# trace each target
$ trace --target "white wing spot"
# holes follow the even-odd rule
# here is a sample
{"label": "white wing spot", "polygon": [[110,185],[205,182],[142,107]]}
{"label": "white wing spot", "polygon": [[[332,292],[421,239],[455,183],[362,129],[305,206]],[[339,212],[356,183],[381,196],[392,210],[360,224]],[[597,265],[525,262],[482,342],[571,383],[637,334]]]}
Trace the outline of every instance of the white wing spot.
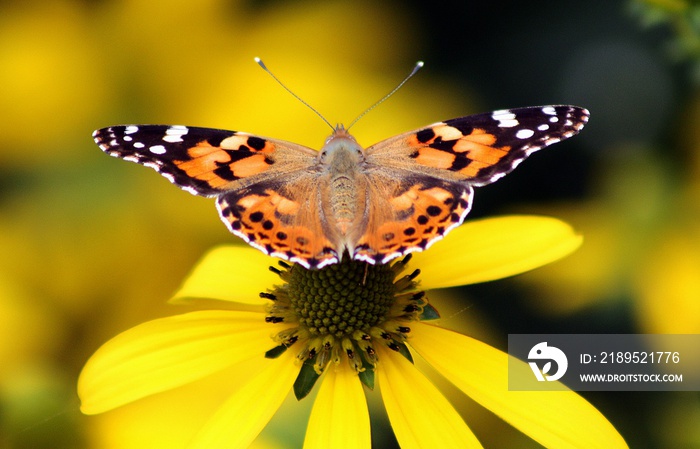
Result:
{"label": "white wing spot", "polygon": [[555,117],[552,117],[548,120],[552,123],[557,123],[559,120],[559,118],[554,116]]}
{"label": "white wing spot", "polygon": [[546,106],[542,108],[542,112],[545,114],[550,115],[556,115],[556,111],[554,107],[550,106]]}
{"label": "white wing spot", "polygon": [[165,154],[166,152],[166,148],[162,145],[154,145],[150,147],[149,146],[149,151],[155,154]]}
{"label": "white wing spot", "polygon": [[135,148],[141,149],[145,147],[145,145],[143,143],[139,142],[135,142],[133,145],[134,149]]}
{"label": "white wing spot", "polygon": [[125,135],[123,138],[123,140],[128,142],[131,141],[132,141],[132,137],[128,135]]}
{"label": "white wing spot", "polygon": [[549,125],[547,124],[543,124],[541,125],[540,125],[536,128],[540,131],[545,131],[549,129]]}
{"label": "white wing spot", "polygon": [[508,128],[516,126],[519,124],[518,120],[516,119],[516,115],[509,110],[498,110],[493,112],[491,118],[494,120],[499,122],[498,126]]}
{"label": "white wing spot", "polygon": [[126,127],[124,131],[125,134],[132,134],[138,132],[138,126],[132,125],[130,125]]}
{"label": "white wing spot", "polygon": [[515,137],[519,139],[527,139],[533,136],[534,135],[534,131],[530,129],[521,129],[516,132]]}
{"label": "white wing spot", "polygon": [[172,143],[183,142],[182,136],[187,134],[189,130],[187,127],[179,125],[180,126],[173,126],[167,129],[166,134],[163,138],[164,141]]}
{"label": "white wing spot", "polygon": [[165,135],[162,140],[167,142],[172,143],[183,142],[182,138],[182,135]]}

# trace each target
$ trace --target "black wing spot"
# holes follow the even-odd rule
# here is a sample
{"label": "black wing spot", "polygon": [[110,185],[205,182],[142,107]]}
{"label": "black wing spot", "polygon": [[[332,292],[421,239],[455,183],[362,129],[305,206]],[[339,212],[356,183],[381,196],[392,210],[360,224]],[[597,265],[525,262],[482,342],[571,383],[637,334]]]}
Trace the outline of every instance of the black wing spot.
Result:
{"label": "black wing spot", "polygon": [[430,205],[426,210],[427,214],[433,217],[437,216],[441,214],[442,210],[440,207],[434,205]]}
{"label": "black wing spot", "polygon": [[257,151],[261,150],[265,147],[266,143],[267,142],[263,139],[258,137],[252,136],[247,139],[247,144],[252,148]]}
{"label": "black wing spot", "polygon": [[234,174],[231,169],[230,165],[227,163],[215,162],[218,166],[213,172],[219,177],[228,181],[233,181],[238,179]]}
{"label": "black wing spot", "polygon": [[433,129],[429,128],[427,128],[420,131],[416,134],[417,140],[421,143],[426,143],[431,140],[435,137],[435,133]]}
{"label": "black wing spot", "polygon": [[446,141],[439,137],[437,139],[427,146],[436,149],[451,152],[458,141],[457,139],[453,140],[448,140]]}
{"label": "black wing spot", "polygon": [[214,147],[219,147],[222,141],[226,138],[230,137],[230,136],[236,134],[234,133],[229,134],[231,135],[224,134],[226,133],[222,133],[217,135],[209,136],[206,140],[206,142],[210,145]]}
{"label": "black wing spot", "polygon": [[463,157],[458,156],[454,160],[449,169],[449,170],[454,171],[458,171],[470,165],[472,161],[466,157],[461,156]]}
{"label": "black wing spot", "polygon": [[466,136],[472,134],[474,130],[473,126],[467,125],[465,118],[458,118],[445,121],[445,124],[456,129],[461,132],[463,136]]}

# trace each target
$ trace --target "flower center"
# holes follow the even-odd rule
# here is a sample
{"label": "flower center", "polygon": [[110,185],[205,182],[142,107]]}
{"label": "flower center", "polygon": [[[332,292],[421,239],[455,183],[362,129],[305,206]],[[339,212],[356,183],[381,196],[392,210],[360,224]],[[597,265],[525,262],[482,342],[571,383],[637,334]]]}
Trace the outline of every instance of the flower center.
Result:
{"label": "flower center", "polygon": [[300,267],[293,267],[289,282],[289,299],[300,326],[305,326],[312,337],[329,335],[339,339],[358,330],[366,330],[382,322],[394,300],[394,274],[389,266],[372,266],[366,263],[349,260],[318,270],[306,270]]}
{"label": "flower center", "polygon": [[394,264],[374,265],[345,258],[341,262],[316,270],[309,270],[299,265],[292,266],[280,261],[281,269],[270,267],[285,283],[260,296],[271,300],[266,321],[270,323],[287,325],[273,338],[279,345],[266,353],[266,357],[276,357],[293,345],[300,348],[297,357],[303,364],[297,383],[305,384],[298,391],[295,383],[295,392],[299,399],[309,393],[315,381],[331,361],[337,364],[345,357],[353,369],[360,373],[360,379],[371,388],[373,387],[373,372],[378,360],[375,349],[377,344],[383,344],[412,360],[405,343],[411,321],[436,318],[438,312],[428,304],[424,292],[417,290],[416,278],[420,270],[401,276],[410,259],[409,255]]}

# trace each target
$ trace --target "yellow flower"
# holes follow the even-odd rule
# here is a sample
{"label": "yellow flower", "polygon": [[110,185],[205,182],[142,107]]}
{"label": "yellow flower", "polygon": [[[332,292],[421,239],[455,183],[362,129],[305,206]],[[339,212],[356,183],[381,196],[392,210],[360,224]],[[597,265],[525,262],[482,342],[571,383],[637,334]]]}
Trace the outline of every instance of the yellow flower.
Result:
{"label": "yellow flower", "polygon": [[[546,447],[626,448],[623,438],[594,407],[572,391],[523,392],[507,390],[508,355],[473,338],[427,323],[439,317],[414,279],[421,273],[421,289],[441,288],[497,279],[526,271],[561,258],[576,249],[582,241],[567,224],[547,217],[513,216],[470,222],[451,232],[449,244],[439,243],[428,251],[388,265],[374,266],[348,260],[314,272],[282,263],[280,268],[267,269],[272,259],[251,248],[230,246],[213,249],[193,272],[173,300],[180,303],[190,298],[214,298],[228,301],[236,310],[205,310],[154,320],[132,328],[103,345],[86,364],[78,384],[84,414],[100,413],[152,394],[180,386],[244,362],[247,367],[236,372],[236,389],[190,444],[190,448],[248,447],[272,418],[291,388],[300,400],[319,383],[304,442],[304,448],[370,448],[370,421],[362,384],[372,390],[376,380],[395,435],[402,448],[481,447],[477,439],[445,396],[412,364],[413,355],[418,354],[461,391]],[[421,268],[401,275],[408,265]],[[519,362],[523,370],[530,370],[524,362]]]}

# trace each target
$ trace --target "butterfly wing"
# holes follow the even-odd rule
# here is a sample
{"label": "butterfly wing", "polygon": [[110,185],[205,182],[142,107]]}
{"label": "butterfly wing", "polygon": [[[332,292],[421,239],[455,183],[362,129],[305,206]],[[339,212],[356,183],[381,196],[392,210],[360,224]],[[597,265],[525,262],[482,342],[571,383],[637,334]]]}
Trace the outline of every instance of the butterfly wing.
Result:
{"label": "butterfly wing", "polygon": [[327,176],[317,176],[314,171],[297,173],[278,179],[256,183],[238,190],[228,192],[218,197],[217,206],[222,218],[232,232],[267,254],[296,262],[308,268],[319,268],[339,261],[339,249],[343,246],[339,235],[329,226],[322,206],[326,200],[323,196],[328,190],[327,184],[328,180]]}
{"label": "butterfly wing", "polygon": [[337,242],[329,240],[323,227],[323,218],[317,201],[312,200],[320,195],[321,177],[314,168],[318,153],[304,146],[233,131],[206,128],[154,125],[128,125],[99,129],[93,135],[96,143],[109,155],[150,167],[181,188],[197,195],[217,198],[217,207],[222,219],[230,231],[264,252],[310,266],[337,261]]}
{"label": "butterfly wing", "polygon": [[304,169],[312,164],[317,152],[305,147],[287,142],[273,140],[239,132],[216,129],[179,126],[153,125],[129,125],[111,127],[98,130],[93,133],[94,140],[103,151],[112,156],[144,165],[154,169],[177,186],[194,194],[204,196],[216,196],[223,192],[260,180]]}
{"label": "butterfly wing", "polygon": [[533,152],[577,134],[588,121],[589,114],[586,109],[573,106],[545,106],[503,110],[463,117],[436,123],[425,128],[389,139],[372,146],[366,152],[373,162],[413,171],[435,173],[442,177],[446,171],[454,173],[451,177],[474,186],[481,186],[495,181],[511,171]]}
{"label": "butterfly wing", "polygon": [[368,190],[370,199],[364,232],[357,238],[353,254],[354,258],[373,263],[385,263],[395,258],[413,251],[423,251],[460,223],[469,211],[473,190],[471,186],[419,173],[413,173],[385,167],[368,176]]}
{"label": "butterfly wing", "polygon": [[390,182],[381,176],[369,174],[373,198],[366,232],[359,238],[355,253],[356,258],[384,262],[412,251],[422,251],[462,222],[469,212],[473,188],[491,183],[508,173],[532,153],[547,146],[573,136],[581,130],[588,120],[588,110],[573,106],[544,106],[504,110],[452,119],[391,138],[369,147],[366,151],[368,165],[390,178],[406,180],[402,185]]}

